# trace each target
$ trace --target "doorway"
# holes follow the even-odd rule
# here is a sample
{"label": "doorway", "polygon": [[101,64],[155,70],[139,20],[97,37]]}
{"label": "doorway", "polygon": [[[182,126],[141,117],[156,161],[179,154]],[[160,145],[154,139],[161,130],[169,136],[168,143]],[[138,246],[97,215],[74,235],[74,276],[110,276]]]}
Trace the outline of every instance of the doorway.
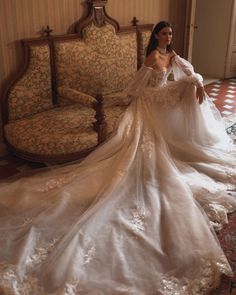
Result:
{"label": "doorway", "polygon": [[222,78],[236,76],[236,7],[236,0],[188,0],[187,3],[186,24],[185,33],[185,48],[184,55],[194,66],[195,70],[205,76],[217,78]]}

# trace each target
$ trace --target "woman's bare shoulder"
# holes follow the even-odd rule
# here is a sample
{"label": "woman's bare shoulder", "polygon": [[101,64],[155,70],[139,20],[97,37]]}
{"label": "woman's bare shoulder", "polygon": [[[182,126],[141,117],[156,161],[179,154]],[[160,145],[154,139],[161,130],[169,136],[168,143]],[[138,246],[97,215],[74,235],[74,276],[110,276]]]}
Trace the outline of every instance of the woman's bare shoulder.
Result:
{"label": "woman's bare shoulder", "polygon": [[152,51],[146,58],[145,61],[145,65],[149,67],[153,67],[154,63],[155,64],[159,57],[158,52],[156,50]]}

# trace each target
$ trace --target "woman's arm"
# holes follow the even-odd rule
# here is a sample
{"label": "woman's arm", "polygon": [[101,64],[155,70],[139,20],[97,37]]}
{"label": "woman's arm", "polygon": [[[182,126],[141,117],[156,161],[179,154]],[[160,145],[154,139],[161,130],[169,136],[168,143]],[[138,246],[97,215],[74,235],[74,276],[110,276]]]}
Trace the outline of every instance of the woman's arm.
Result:
{"label": "woman's arm", "polygon": [[129,82],[128,86],[124,89],[124,93],[132,97],[137,97],[141,95],[143,91],[146,87],[147,86],[149,81],[152,74],[152,68],[143,64],[142,66],[136,74],[134,78]]}
{"label": "woman's arm", "polygon": [[175,78],[177,78],[177,80],[183,76],[185,75],[194,77],[193,82],[197,88],[196,91],[196,97],[198,100],[200,105],[204,100],[205,98],[205,92],[203,83],[203,79],[201,75],[194,72],[194,69],[192,65],[186,60],[177,55],[174,51],[173,53],[172,59],[171,61]]}

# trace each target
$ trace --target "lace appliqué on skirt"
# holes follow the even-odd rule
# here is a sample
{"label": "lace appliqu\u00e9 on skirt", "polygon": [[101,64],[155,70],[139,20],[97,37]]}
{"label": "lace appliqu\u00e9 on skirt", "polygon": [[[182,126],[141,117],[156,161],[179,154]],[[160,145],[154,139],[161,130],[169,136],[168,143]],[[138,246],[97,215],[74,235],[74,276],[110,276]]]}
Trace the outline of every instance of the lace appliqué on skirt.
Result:
{"label": "lace appliqu\u00e9 on skirt", "polygon": [[[161,277],[160,286],[156,291],[162,292],[163,295],[188,295],[192,294],[197,295],[205,295],[210,288],[214,288],[218,285],[221,272],[227,275],[233,275],[225,258],[221,256],[217,262],[213,261],[209,258],[202,261],[202,267],[200,273],[195,274],[191,274],[190,278],[180,278],[170,275],[164,275]],[[37,279],[31,276],[21,279],[17,273],[17,267],[10,265],[0,264],[0,279],[1,287],[0,292],[9,295],[13,294],[36,295],[79,295],[82,291],[79,279],[75,278],[66,282],[64,286],[57,291],[52,293],[45,292],[39,285]],[[123,288],[117,288],[117,291],[132,291],[132,288],[121,287]],[[196,274],[198,278],[192,279]]]}
{"label": "lace appliqu\u00e9 on skirt", "polygon": [[151,159],[153,154],[155,145],[154,144],[153,138],[152,138],[150,130],[147,129],[147,127],[144,131],[142,140],[141,147],[142,150],[144,155],[145,155],[150,159]]}
{"label": "lace appliqu\u00e9 on skirt", "polygon": [[[206,294],[211,289],[216,288],[219,283],[221,272],[232,277],[232,273],[226,260],[225,257],[220,257],[218,261],[214,262],[210,259],[202,259],[202,267],[200,275],[198,273],[198,278],[194,279],[183,278],[180,279],[170,275],[170,276],[165,275],[162,279],[161,283],[163,295],[188,295],[192,294],[197,295],[202,295]],[[191,276],[194,278],[194,274]]]}
{"label": "lace appliqu\u00e9 on skirt", "polygon": [[[201,206],[203,210],[204,210],[210,221],[211,227],[212,225],[214,229],[218,231],[218,230],[223,229],[222,228],[224,224],[228,224],[228,217],[227,215],[235,210],[234,208],[234,204],[233,204],[229,201],[227,201],[225,191],[211,191],[205,188],[203,188],[194,193],[194,196],[197,201]],[[222,200],[221,198],[222,195]]]}

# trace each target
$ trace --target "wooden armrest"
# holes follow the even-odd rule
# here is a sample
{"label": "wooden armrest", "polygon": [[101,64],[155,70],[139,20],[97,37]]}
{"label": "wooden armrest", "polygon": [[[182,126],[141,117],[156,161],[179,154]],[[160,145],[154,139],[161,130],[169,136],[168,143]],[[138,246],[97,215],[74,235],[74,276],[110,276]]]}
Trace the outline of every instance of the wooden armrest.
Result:
{"label": "wooden armrest", "polygon": [[63,97],[73,102],[82,104],[83,105],[87,107],[95,107],[97,103],[97,100],[93,97],[89,95],[76,90],[69,87],[62,86],[57,88],[59,96]]}

